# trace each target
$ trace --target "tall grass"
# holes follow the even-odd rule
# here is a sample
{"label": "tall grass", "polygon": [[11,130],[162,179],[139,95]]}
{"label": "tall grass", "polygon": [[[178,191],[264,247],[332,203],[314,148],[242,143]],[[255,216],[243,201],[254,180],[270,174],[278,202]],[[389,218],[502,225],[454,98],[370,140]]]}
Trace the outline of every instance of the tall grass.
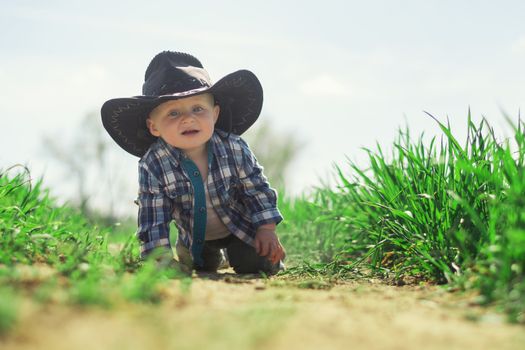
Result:
{"label": "tall grass", "polygon": [[496,300],[503,302],[512,319],[524,321],[525,301],[525,170],[524,166],[525,152],[524,124],[520,121],[513,126],[514,138],[499,142],[492,128],[484,121],[475,126],[469,114],[467,139],[464,145],[460,144],[449,126],[438,122],[443,134],[441,138],[433,138],[426,144],[421,136],[416,141],[411,138],[408,128],[400,131],[390,155],[386,155],[378,143],[375,151],[366,148],[370,167],[364,169],[351,162],[349,172],[337,167],[340,184],[339,190],[322,190],[317,193],[314,202],[331,212],[319,211],[323,219],[341,223],[338,235],[345,236],[347,244],[332,264],[337,269],[350,269],[358,262],[365,261],[376,271],[400,277],[413,276],[442,283],[452,283],[479,290],[487,303]]}

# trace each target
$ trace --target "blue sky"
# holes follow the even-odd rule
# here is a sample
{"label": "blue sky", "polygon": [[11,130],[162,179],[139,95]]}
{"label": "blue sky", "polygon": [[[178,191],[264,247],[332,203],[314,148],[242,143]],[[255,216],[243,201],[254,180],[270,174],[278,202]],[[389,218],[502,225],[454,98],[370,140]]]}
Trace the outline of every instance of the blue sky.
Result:
{"label": "blue sky", "polygon": [[[333,163],[344,164],[346,157],[360,162],[364,161],[363,147],[374,147],[376,141],[387,146],[394,138],[398,127],[409,124],[414,134],[438,135],[436,124],[422,112],[427,110],[442,120],[448,116],[458,133],[464,132],[469,105],[476,120],[485,115],[498,130],[506,125],[500,109],[515,117],[525,104],[525,25],[523,21],[525,1],[336,1],[199,1],[155,1],[148,5],[143,1],[0,1],[0,118],[3,131],[0,169],[19,162],[29,164],[35,176],[45,172],[47,181],[57,195],[65,196],[72,191],[64,186],[63,175],[43,153],[41,147],[43,134],[66,139],[86,113],[97,111],[106,99],[139,94],[146,66],[155,54],[166,49],[189,52],[200,58],[214,80],[237,69],[250,69],[259,77],[265,92],[265,103],[261,117],[270,121],[278,131],[294,133],[305,145],[290,175],[290,187],[295,194],[316,184],[330,174]],[[137,159],[117,150],[116,160],[126,172],[130,187],[124,198],[134,198]]]}

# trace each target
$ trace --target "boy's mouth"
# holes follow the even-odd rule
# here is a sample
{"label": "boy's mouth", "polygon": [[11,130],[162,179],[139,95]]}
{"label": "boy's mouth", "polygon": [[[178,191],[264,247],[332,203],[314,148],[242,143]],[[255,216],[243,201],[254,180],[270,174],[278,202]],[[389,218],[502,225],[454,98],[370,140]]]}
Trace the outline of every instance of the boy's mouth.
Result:
{"label": "boy's mouth", "polygon": [[183,135],[187,136],[192,135],[193,135],[199,132],[199,130],[191,129],[189,130],[183,131],[182,134]]}

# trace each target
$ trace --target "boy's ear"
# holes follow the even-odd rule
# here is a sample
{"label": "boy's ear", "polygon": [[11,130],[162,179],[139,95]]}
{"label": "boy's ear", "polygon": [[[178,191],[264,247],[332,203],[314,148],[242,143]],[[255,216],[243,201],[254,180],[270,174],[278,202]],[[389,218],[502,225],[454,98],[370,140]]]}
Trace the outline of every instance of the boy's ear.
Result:
{"label": "boy's ear", "polygon": [[220,107],[217,103],[216,105],[214,105],[213,110],[214,116],[213,114],[214,125],[217,122],[220,111]]}
{"label": "boy's ear", "polygon": [[146,121],[147,126],[150,132],[153,136],[159,137],[160,135],[160,133],[155,126],[155,124],[153,120],[149,118],[147,118]]}

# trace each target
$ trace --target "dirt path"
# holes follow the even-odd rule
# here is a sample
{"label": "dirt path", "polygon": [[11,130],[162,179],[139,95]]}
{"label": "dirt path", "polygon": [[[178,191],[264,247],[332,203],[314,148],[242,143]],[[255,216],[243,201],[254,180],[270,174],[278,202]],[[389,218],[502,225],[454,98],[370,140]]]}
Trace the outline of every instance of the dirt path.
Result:
{"label": "dirt path", "polygon": [[189,292],[183,292],[177,282],[165,290],[166,300],[161,306],[123,305],[110,310],[67,308],[63,306],[41,306],[28,301],[24,304],[21,322],[9,337],[0,340],[0,349],[188,349],[361,349],[525,349],[525,327],[506,324],[503,316],[469,305],[472,299],[450,294],[437,287],[392,287],[377,283],[355,282],[337,285],[328,290],[300,289],[280,280],[265,281],[258,279],[246,280],[222,274],[218,280],[195,279]]}

